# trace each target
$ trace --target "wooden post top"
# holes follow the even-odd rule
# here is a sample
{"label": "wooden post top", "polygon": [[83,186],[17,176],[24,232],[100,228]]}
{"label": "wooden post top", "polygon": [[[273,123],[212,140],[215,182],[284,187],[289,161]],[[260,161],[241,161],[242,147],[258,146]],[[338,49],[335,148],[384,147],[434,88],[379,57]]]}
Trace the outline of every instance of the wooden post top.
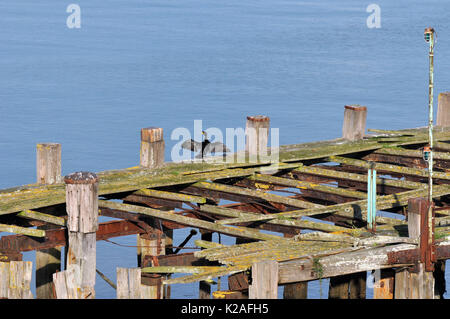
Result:
{"label": "wooden post top", "polygon": [[367,109],[367,107],[366,106],[354,105],[345,105],[345,109],[348,109],[356,111],[366,111]]}
{"label": "wooden post top", "polygon": [[247,116],[247,120],[255,122],[267,122],[271,119],[268,116],[258,115],[254,116]]}
{"label": "wooden post top", "polygon": [[64,177],[64,182],[67,184],[94,184],[98,182],[98,178],[96,174],[95,173],[87,172],[76,172],[71,174]]}
{"label": "wooden post top", "polygon": [[146,128],[142,128],[141,131],[141,141],[150,143],[159,141],[163,140],[163,128],[153,127],[148,127]]}
{"label": "wooden post top", "polygon": [[57,148],[61,146],[61,144],[59,143],[38,143],[37,146],[37,148]]}

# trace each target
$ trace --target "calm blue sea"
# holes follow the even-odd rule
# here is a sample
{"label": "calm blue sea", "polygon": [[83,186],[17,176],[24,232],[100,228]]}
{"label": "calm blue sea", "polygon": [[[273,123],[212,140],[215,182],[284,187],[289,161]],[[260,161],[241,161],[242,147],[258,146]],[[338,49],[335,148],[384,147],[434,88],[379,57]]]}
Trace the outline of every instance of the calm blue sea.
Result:
{"label": "calm blue sea", "polygon": [[[280,128],[280,145],[341,137],[344,104],[359,104],[368,106],[368,128],[397,129],[427,125],[428,47],[423,38],[424,27],[433,26],[437,32],[435,67],[436,94],[450,89],[450,25],[448,21],[450,2],[434,0],[375,0],[381,11],[381,28],[368,28],[366,22],[371,12],[365,12],[371,1],[349,0],[300,1],[296,0],[111,0],[107,1],[91,0],[1,0],[0,9],[0,188],[35,182],[35,145],[41,142],[58,142],[62,144],[63,175],[80,170],[97,171],[134,166],[139,163],[139,131],[141,127],[158,126],[164,128],[168,160],[171,148],[177,141],[170,140],[170,134],[177,126],[192,129],[194,119],[202,119],[204,127],[230,128],[244,127],[246,115],[270,115],[271,127]],[[136,248],[116,246],[106,242],[98,242],[98,269],[115,281],[115,267],[136,267]],[[67,28],[67,6],[77,4],[81,9],[81,29]],[[172,290],[173,298],[196,298],[198,285],[175,285]],[[97,298],[115,298],[115,291],[97,277]],[[320,284],[315,282],[309,284],[309,298],[320,298]],[[136,245],[135,236],[114,240],[125,245]],[[178,232],[175,245],[185,238],[187,230]],[[326,298],[328,281],[324,280],[322,297]],[[29,253],[26,258],[34,261],[34,254]]]}

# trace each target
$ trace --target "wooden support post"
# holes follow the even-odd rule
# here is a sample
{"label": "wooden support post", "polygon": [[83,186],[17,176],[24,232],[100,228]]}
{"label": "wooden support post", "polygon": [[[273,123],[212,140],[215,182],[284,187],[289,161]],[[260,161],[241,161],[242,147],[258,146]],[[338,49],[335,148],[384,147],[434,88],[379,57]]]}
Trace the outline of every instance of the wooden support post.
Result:
{"label": "wooden support post", "polygon": [[[156,256],[165,255],[165,237],[161,230],[155,229],[152,233],[140,235],[138,238],[138,249],[140,252],[141,260],[144,260],[145,256]],[[164,286],[160,283],[162,283],[162,278],[151,281],[153,285],[143,284],[141,289],[142,299],[162,299],[164,296]],[[159,266],[157,263],[157,259],[153,259],[151,266]]]}
{"label": "wooden support post", "polygon": [[[211,284],[205,281],[200,281],[199,284],[199,299],[210,299],[211,297]],[[203,240],[211,242],[213,233],[200,230],[201,234],[201,240]]]}
{"label": "wooden support post", "polygon": [[346,105],[344,113],[343,134],[343,138],[347,139],[352,141],[361,139],[365,136],[366,125],[367,109],[365,106],[353,105],[349,105],[351,106]]}
{"label": "wooden support post", "polygon": [[28,261],[11,261],[9,262],[0,262],[0,299],[32,299],[33,297],[30,289],[32,273],[32,262]]}
{"label": "wooden support post", "polygon": [[[52,284],[53,280],[53,274],[61,270],[61,248],[58,247],[36,251],[36,298],[41,299],[50,299],[54,297]],[[61,144],[53,143],[47,143],[43,144],[37,144],[36,169],[37,167],[37,184],[53,184],[61,182]],[[47,230],[55,227],[56,226],[45,225],[43,226],[39,226],[38,229]]]}
{"label": "wooden support post", "polygon": [[379,278],[376,277],[375,279],[373,295],[373,299],[394,299],[394,281],[395,273],[393,269],[381,269],[383,270],[378,270],[379,274]]}
{"label": "wooden support post", "polygon": [[[284,284],[283,295],[283,299],[307,299],[308,286],[308,282],[298,282],[294,283]],[[295,235],[288,234],[284,234],[284,237],[292,238]],[[300,234],[300,231],[298,231],[298,234]]]}
{"label": "wooden support post", "polygon": [[349,299],[349,280],[348,276],[343,275],[345,276],[339,276],[331,277],[329,281],[329,289],[328,298],[331,299]]}
{"label": "wooden support post", "polygon": [[288,284],[284,285],[283,298],[284,299],[307,299],[308,283],[306,282],[300,282],[296,283]]}
{"label": "wooden support post", "polygon": [[328,299],[365,299],[366,295],[366,272],[361,272],[340,276],[331,277],[329,284],[329,290]]}
{"label": "wooden support post", "polygon": [[160,167],[164,164],[164,160],[165,144],[163,137],[163,128],[149,127],[141,129],[141,135],[140,158],[140,166],[148,168],[156,168]]}
{"label": "wooden support post", "polygon": [[257,116],[247,116],[246,129],[246,150],[249,155],[249,162],[256,162],[261,160],[267,155],[269,130],[270,126],[270,119],[266,116],[259,115]]}
{"label": "wooden support post", "polygon": [[67,256],[67,266],[68,270],[72,269],[77,276],[74,284],[79,288],[78,298],[83,299],[91,299],[95,298],[96,258],[96,232],[98,229],[98,178],[94,173],[84,172],[78,172],[69,175],[64,178],[66,185],[66,206],[68,217],[68,224],[69,246]]}
{"label": "wooden support post", "polygon": [[251,269],[252,277],[252,281],[249,287],[249,299],[278,299],[278,262],[271,260],[265,260],[253,264]]}
{"label": "wooden support post", "polygon": [[117,299],[141,299],[141,292],[142,288],[141,281],[141,268],[123,268],[117,267],[117,288],[116,292],[117,296]]}
{"label": "wooden support post", "polygon": [[[141,129],[140,160],[140,166],[147,168],[158,168],[164,165],[165,144],[163,136],[163,129],[155,127],[149,127]],[[154,233],[150,234],[137,235],[138,257],[138,266],[140,266],[140,260],[143,260],[145,255],[157,256],[160,255],[165,255],[165,236],[163,236],[159,230]],[[163,296],[158,288],[163,288],[159,286],[145,286],[147,290],[144,298],[150,298],[159,299]],[[169,242],[171,242],[172,231],[168,231],[167,234],[169,237]]]}
{"label": "wooden support post", "polygon": [[365,272],[358,272],[360,273],[355,273],[350,275],[349,286],[349,298],[352,299],[365,299],[366,297],[366,283],[367,273]]}
{"label": "wooden support post", "polygon": [[444,92],[439,94],[438,101],[438,107],[437,114],[436,125],[442,127],[450,127],[450,92]]}
{"label": "wooden support post", "polygon": [[[396,271],[395,278],[395,290],[394,295],[395,299],[434,299],[434,283],[433,272],[429,272],[425,271],[425,266],[422,262],[418,261],[418,264],[412,269],[401,269]],[[423,220],[427,216],[428,210],[428,201],[424,198],[413,198],[408,200],[408,234],[410,238],[419,239],[427,234],[427,231],[421,227],[426,226]],[[422,242],[420,239],[419,249]]]}

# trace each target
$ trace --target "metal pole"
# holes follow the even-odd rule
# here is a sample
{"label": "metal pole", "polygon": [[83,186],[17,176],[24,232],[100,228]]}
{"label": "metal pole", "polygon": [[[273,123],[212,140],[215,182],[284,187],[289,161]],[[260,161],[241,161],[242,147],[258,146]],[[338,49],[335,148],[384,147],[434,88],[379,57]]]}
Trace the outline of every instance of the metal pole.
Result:
{"label": "metal pole", "polygon": [[[433,125],[433,106],[434,84],[434,29],[428,27],[425,31],[426,36],[429,35],[429,100],[429,122],[428,127],[429,133],[429,137],[430,153],[428,162],[429,176],[429,186],[428,199],[429,203],[428,216],[428,223],[429,227],[432,227],[432,218],[433,184]],[[430,245],[432,243],[433,235],[431,231],[429,231],[429,236],[428,241]]]}
{"label": "metal pole", "polygon": [[372,207],[372,169],[369,168],[368,171],[367,190],[368,197],[367,208],[367,228],[370,229],[372,228],[372,211],[371,213]]}
{"label": "metal pole", "polygon": [[371,186],[372,194],[372,207],[371,211],[372,215],[371,219],[372,223],[371,227],[372,231],[375,231],[376,225],[376,195],[377,197],[376,188],[376,179],[377,173],[376,175],[376,170],[372,170],[372,188]]}

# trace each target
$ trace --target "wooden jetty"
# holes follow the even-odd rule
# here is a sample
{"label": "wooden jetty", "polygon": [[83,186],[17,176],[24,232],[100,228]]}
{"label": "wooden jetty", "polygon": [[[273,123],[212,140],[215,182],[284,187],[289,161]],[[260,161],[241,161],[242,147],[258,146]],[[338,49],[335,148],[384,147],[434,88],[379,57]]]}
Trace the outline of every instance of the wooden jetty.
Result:
{"label": "wooden jetty", "polygon": [[[61,177],[61,144],[37,144],[37,183],[0,190],[0,231],[14,233],[0,237],[0,298],[95,298],[96,273],[117,290],[117,298],[170,298],[170,285],[199,282],[199,298],[307,298],[307,282],[330,277],[328,298],[366,298],[366,286],[373,284],[374,298],[399,299],[424,298],[441,298],[445,290],[445,260],[450,257],[450,121],[450,93],[442,93],[439,102],[434,153],[435,163],[432,216],[428,216],[428,174],[421,150],[429,142],[426,127],[394,131],[366,130],[367,107],[345,106],[342,138],[326,141],[281,146],[278,150],[267,148],[269,120],[266,116],[248,117],[246,128],[259,128],[247,137],[246,152],[229,154],[225,163],[223,157],[210,157],[201,161],[182,163],[165,162],[163,132],[161,128],[150,127],[141,130],[140,166],[96,173],[78,172]],[[106,278],[96,267],[96,241],[137,234],[137,268],[118,268],[116,281]],[[368,168],[379,172],[374,187],[377,214],[372,228],[368,227]],[[22,252],[36,251],[36,296],[31,295],[31,261],[22,261]],[[177,246],[173,244],[173,232],[186,227],[193,229],[187,239]],[[212,233],[236,237],[236,245],[226,245],[212,241]],[[182,248],[199,229],[202,240],[195,240],[196,252],[183,253]],[[228,278],[227,290],[213,290],[212,280],[222,277]],[[278,152],[278,160],[274,162],[261,155],[267,152]],[[112,217],[111,221],[99,223],[98,216]],[[278,285],[284,286],[284,296],[278,296]],[[373,272],[374,283],[368,281],[367,272]],[[62,246],[65,253],[65,264],[61,265]],[[243,154],[246,161],[232,161]],[[175,272],[185,275],[171,277]],[[221,199],[232,203],[221,204]]]}

